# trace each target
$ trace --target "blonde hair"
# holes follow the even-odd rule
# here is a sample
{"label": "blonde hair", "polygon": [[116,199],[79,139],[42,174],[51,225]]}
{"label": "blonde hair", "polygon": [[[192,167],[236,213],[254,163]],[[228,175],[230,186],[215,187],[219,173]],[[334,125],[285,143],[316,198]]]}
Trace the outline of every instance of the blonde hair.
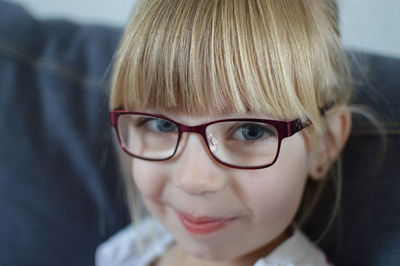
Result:
{"label": "blonde hair", "polygon": [[276,119],[289,119],[298,118],[311,121],[312,125],[305,131],[313,139],[327,130],[325,117],[321,116],[320,108],[329,103],[335,103],[330,112],[348,103],[352,88],[351,76],[347,60],[341,47],[338,26],[337,6],[335,0],[150,0],[142,0],[137,5],[130,22],[127,26],[119,50],[116,54],[110,104],[112,109],[120,108],[133,110],[142,109],[182,112],[189,114],[261,113]]}

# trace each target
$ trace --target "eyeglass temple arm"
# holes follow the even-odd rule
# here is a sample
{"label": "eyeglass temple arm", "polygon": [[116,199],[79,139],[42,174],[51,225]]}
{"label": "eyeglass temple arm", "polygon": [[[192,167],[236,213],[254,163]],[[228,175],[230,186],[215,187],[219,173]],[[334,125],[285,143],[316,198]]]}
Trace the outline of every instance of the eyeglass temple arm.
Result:
{"label": "eyeglass temple arm", "polygon": [[[308,120],[304,122],[303,122],[299,119],[295,119],[297,120],[290,121],[288,125],[288,129],[287,136],[291,136],[295,134],[297,132],[310,125],[312,121]],[[330,101],[332,102],[329,102],[325,105],[323,107],[319,108],[319,113],[320,111],[321,116],[324,116],[328,110],[329,111],[334,105],[334,102]]]}
{"label": "eyeglass temple arm", "polygon": [[322,117],[323,116],[326,114],[327,110],[328,111],[336,104],[332,101],[331,101],[329,102],[323,106],[319,108],[319,111]]}

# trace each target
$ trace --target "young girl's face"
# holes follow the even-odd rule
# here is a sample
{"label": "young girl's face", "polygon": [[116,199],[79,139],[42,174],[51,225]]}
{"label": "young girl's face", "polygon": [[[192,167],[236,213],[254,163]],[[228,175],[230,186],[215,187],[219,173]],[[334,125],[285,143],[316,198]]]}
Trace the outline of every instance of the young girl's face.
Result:
{"label": "young girl's face", "polygon": [[[270,167],[257,170],[245,170],[230,168],[215,161],[209,152],[201,136],[194,133],[186,133],[186,141],[180,144],[182,149],[170,160],[157,162],[133,159],[132,164],[133,177],[149,211],[165,225],[174,236],[179,247],[183,248],[186,253],[198,259],[214,261],[232,261],[236,259],[248,257],[258,252],[265,253],[284,238],[298,208],[308,174],[310,156],[303,133],[298,133],[283,140],[277,161]],[[169,118],[187,125],[196,125],[221,118],[222,117],[194,116],[171,114],[164,114]]]}

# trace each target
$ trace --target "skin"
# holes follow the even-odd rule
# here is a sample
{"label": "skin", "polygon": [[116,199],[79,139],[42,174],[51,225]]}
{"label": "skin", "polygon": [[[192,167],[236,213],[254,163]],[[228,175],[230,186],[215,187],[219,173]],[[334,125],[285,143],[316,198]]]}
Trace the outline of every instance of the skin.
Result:
{"label": "skin", "polygon": [[[323,162],[329,165],[329,157],[336,156],[336,152],[330,151],[329,145],[319,157],[312,153],[303,134],[299,132],[283,141],[278,159],[272,167],[256,170],[244,170],[229,168],[216,162],[209,153],[201,136],[197,134],[188,134],[180,152],[173,158],[167,161],[155,162],[132,159],[132,171],[135,182],[149,211],[173,234],[176,240],[163,257],[156,262],[157,265],[252,265],[258,258],[266,256],[278,245],[290,236],[290,226],[299,206],[306,181],[309,176],[319,178]],[[196,216],[208,216],[235,219],[219,231],[204,235],[194,235],[185,229],[178,217],[177,211]],[[168,117],[188,125],[194,125],[217,119],[212,117],[175,115],[169,114]],[[338,125],[339,139],[346,140],[348,133],[341,128],[350,123],[343,122],[334,122]]]}

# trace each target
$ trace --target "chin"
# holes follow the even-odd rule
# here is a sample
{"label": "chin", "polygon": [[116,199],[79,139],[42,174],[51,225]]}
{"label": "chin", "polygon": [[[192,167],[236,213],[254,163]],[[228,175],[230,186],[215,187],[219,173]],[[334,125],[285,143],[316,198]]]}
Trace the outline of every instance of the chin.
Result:
{"label": "chin", "polygon": [[203,261],[214,262],[220,262],[227,261],[228,259],[223,257],[219,254],[214,254],[206,253],[208,254],[203,253],[199,253],[201,254],[192,254],[192,256],[199,260]]}
{"label": "chin", "polygon": [[189,254],[193,257],[199,260],[213,262],[221,262],[230,260],[235,259],[227,255],[226,252],[223,251],[217,248],[215,248],[211,246],[206,246],[208,247],[196,248],[195,248],[191,250],[186,249],[186,252]]}

